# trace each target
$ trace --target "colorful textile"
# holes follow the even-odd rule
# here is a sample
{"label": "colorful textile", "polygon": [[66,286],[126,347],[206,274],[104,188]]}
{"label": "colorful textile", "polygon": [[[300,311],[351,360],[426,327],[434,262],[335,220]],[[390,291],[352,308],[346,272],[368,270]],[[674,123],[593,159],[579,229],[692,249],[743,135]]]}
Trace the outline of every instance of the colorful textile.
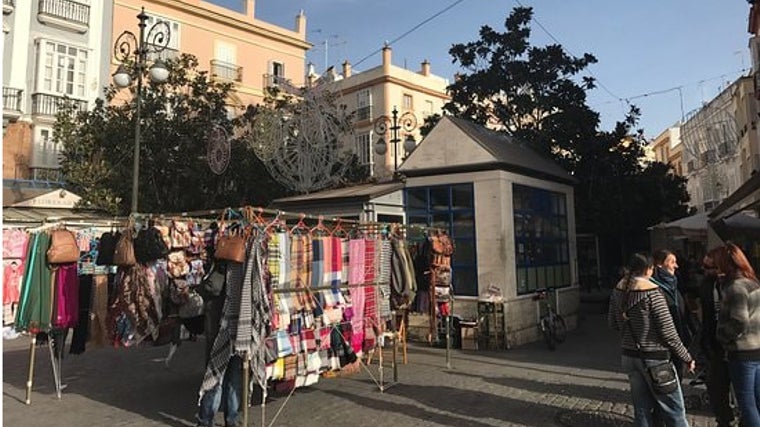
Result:
{"label": "colorful textile", "polygon": [[301,331],[301,347],[302,351],[307,352],[311,352],[316,351],[317,347],[315,335],[315,331],[312,329],[305,329]]}
{"label": "colorful textile", "polygon": [[378,287],[369,286],[365,288],[364,332],[365,332],[363,347],[365,351],[375,347],[375,331],[380,324],[378,317],[377,297],[378,291]]}
{"label": "colorful textile", "polygon": [[46,252],[50,243],[50,236],[46,233],[34,233],[27,247],[27,253],[26,257],[27,263],[22,281],[19,304],[14,325],[17,332],[27,331],[33,333],[49,331],[51,327],[53,298],[52,291],[52,273],[46,259]]}
{"label": "colorful textile", "polygon": [[305,289],[302,291],[296,292],[294,302],[297,304],[296,309],[312,310],[314,306],[313,298],[310,291],[312,274],[313,262],[312,239],[307,235],[299,235],[297,236],[291,236],[291,278],[292,286],[297,289]]}
{"label": "colorful textile", "polygon": [[311,287],[317,288],[322,286],[325,273],[325,248],[327,239],[324,237],[319,237],[312,239],[312,264]]}
{"label": "colorful textile", "polygon": [[107,345],[108,341],[107,312],[108,314],[108,276],[104,275],[95,275],[93,278],[91,313],[89,328],[89,333],[88,346],[101,347]]}
{"label": "colorful textile", "polygon": [[18,302],[20,297],[20,290],[24,269],[24,262],[21,260],[14,260],[5,264],[4,263],[3,276],[3,305],[9,305]]}
{"label": "colorful textile", "polygon": [[21,259],[26,257],[27,253],[27,247],[30,241],[30,235],[26,232],[20,229],[4,229],[2,238],[3,240],[3,259]]}
{"label": "colorful textile", "polygon": [[276,345],[277,349],[277,354],[278,358],[284,357],[294,353],[294,349],[293,348],[287,331],[278,330],[275,334]]}
{"label": "colorful textile", "polygon": [[267,243],[267,266],[269,273],[269,277],[272,289],[281,289],[280,276],[285,272],[281,270],[282,264],[281,266],[282,259],[280,241],[280,233],[271,234]]}
{"label": "colorful textile", "polygon": [[347,285],[349,280],[350,251],[350,243],[349,239],[340,239],[341,266],[341,284]]}
{"label": "colorful textile", "polygon": [[364,322],[365,300],[365,288],[358,286],[350,288],[351,302],[352,300],[351,306],[353,313],[351,320],[352,333],[350,342],[354,352],[359,353],[362,351],[364,336]]}
{"label": "colorful textile", "polygon": [[292,380],[296,378],[297,373],[298,359],[298,355],[289,355],[284,358],[284,371],[283,380]]}
{"label": "colorful textile", "polygon": [[370,239],[365,239],[364,244],[364,275],[362,283],[367,284],[374,284],[376,277],[376,259],[375,255],[376,247],[376,240]]}
{"label": "colorful textile", "polygon": [[377,295],[378,301],[377,305],[378,309],[378,316],[384,319],[390,318],[391,314],[390,304],[391,292],[390,288],[391,272],[391,256],[392,250],[390,241],[384,238],[380,243],[378,266],[378,290]]}
{"label": "colorful textile", "polygon": [[417,289],[416,280],[411,256],[404,240],[397,239],[392,241],[391,274],[391,306],[393,309],[400,308],[407,308],[413,300]]}
{"label": "colorful textile", "polygon": [[53,326],[62,329],[75,327],[78,323],[79,317],[79,278],[77,274],[77,267],[76,263],[59,265],[55,270],[55,314],[53,320]]}
{"label": "colorful textile", "polygon": [[128,340],[132,344],[138,344],[150,335],[154,340],[158,337],[159,311],[156,298],[154,297],[145,266],[139,264],[120,270],[119,275],[120,287],[114,304],[115,309],[109,312],[112,326],[121,314],[125,316],[132,328],[130,334],[120,334],[120,338],[123,344]]}
{"label": "colorful textile", "polygon": [[364,283],[365,255],[365,239],[353,239],[349,241],[349,267],[348,276],[349,274],[348,283],[350,285],[360,285]]}

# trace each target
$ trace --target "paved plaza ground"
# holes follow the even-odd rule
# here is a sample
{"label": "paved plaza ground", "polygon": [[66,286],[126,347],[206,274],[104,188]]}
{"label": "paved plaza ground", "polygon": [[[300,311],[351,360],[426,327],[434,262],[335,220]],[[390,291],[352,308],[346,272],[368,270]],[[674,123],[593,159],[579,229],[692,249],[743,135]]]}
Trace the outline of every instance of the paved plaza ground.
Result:
{"label": "paved plaza ground", "polygon": [[[555,352],[548,351],[541,342],[505,351],[451,351],[452,370],[446,368],[445,350],[420,344],[410,344],[408,365],[399,365],[399,382],[381,393],[367,371],[344,377],[322,379],[314,386],[297,390],[290,398],[285,394],[270,396],[265,412],[266,426],[474,426],[576,426],[630,425],[631,408],[627,380],[619,371],[619,352],[615,333],[608,330],[604,315],[590,314],[582,317],[579,326]],[[81,355],[66,355],[63,361],[63,381],[67,386],[60,401],[56,397],[47,347],[38,347],[31,406],[24,405],[29,355],[29,338],[20,337],[3,342],[3,425],[31,427],[110,426],[194,426],[198,389],[203,372],[203,340],[183,343],[168,369],[158,360],[167,354],[168,347],[147,347],[127,349],[92,349]],[[691,426],[715,426],[706,410],[690,410]],[[261,426],[262,407],[257,405],[250,408],[249,425]],[[376,377],[377,365],[369,369]],[[216,425],[224,425],[219,414]]]}

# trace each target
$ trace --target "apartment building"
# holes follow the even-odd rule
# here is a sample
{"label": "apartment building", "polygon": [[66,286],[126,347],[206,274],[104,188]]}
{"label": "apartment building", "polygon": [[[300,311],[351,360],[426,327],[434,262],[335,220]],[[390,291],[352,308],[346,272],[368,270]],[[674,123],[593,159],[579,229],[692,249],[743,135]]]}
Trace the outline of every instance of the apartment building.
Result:
{"label": "apartment building", "polygon": [[[371,175],[382,179],[392,176],[395,167],[400,165],[406,157],[404,143],[410,135],[418,144],[421,139],[420,130],[425,118],[436,113],[440,114],[444,105],[450,99],[447,93],[448,80],[431,73],[431,64],[426,60],[422,62],[418,71],[413,71],[392,64],[392,47],[385,45],[382,50],[382,64],[359,73],[353,73],[351,64],[347,61],[343,63],[341,74],[334,73],[332,77],[328,74],[328,89],[339,95],[339,103],[345,105],[348,111],[355,111],[354,145],[361,164],[370,165]],[[392,122],[385,121],[392,118],[395,109],[399,129],[396,136],[399,141],[394,144],[389,142],[393,139]],[[386,154],[378,155],[374,148],[381,137],[387,144]],[[378,128],[386,130],[385,134],[378,134],[375,124],[383,120],[387,126]]]}
{"label": "apartment building", "polygon": [[40,185],[58,185],[61,179],[58,162],[59,148],[52,139],[52,127],[61,101],[66,97],[72,100],[79,109],[86,110],[92,106],[96,98],[101,97],[109,78],[106,56],[110,50],[110,26],[113,10],[111,1],[89,0],[3,0],[3,29],[4,33],[3,72],[3,178],[22,182],[27,181]]}
{"label": "apartment building", "polygon": [[[287,29],[256,19],[255,14],[255,0],[240,0],[240,8],[235,10],[202,0],[115,0],[112,33],[114,40],[124,31],[138,32],[136,17],[143,7],[148,17],[146,30],[159,21],[166,21],[170,27],[169,43],[166,49],[157,54],[150,54],[149,59],[159,57],[166,60],[182,53],[192,54],[198,58],[201,69],[208,70],[212,78],[233,82],[235,92],[229,101],[230,111],[233,115],[242,111],[247,105],[260,103],[265,94],[265,88],[272,86],[297,87],[304,85],[306,51],[312,46],[306,39],[306,18],[303,12],[296,14],[293,29]],[[119,64],[116,58],[111,55],[110,68],[115,71]]]}
{"label": "apartment building", "polygon": [[680,126],[674,126],[666,129],[651,142],[650,147],[655,161],[667,164],[671,166],[675,174],[679,176],[683,176],[683,170],[682,159],[683,147],[680,138]]}
{"label": "apartment building", "polygon": [[685,166],[685,176],[688,180],[687,189],[691,199],[690,206],[695,208],[699,212],[709,212],[740,187],[743,182],[741,149],[744,144],[750,144],[753,139],[757,145],[757,138],[747,134],[754,119],[746,114],[754,108],[746,104],[753,102],[747,94],[754,91],[754,82],[750,76],[742,76],[729,85],[714,98],[688,117],[680,130],[680,135],[683,146],[682,162]]}

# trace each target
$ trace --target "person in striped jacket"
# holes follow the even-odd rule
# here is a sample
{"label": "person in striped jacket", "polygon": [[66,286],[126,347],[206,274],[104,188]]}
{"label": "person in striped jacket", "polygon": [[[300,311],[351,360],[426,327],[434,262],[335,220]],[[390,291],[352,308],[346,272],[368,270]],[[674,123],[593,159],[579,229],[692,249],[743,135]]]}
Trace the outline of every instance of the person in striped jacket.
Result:
{"label": "person in striped jacket", "polygon": [[[673,392],[666,394],[658,394],[653,390],[646,367],[657,365],[676,357],[693,373],[695,361],[679,338],[662,291],[650,279],[655,266],[650,255],[640,253],[633,255],[628,264],[625,275],[611,293],[608,322],[610,326],[621,333],[622,367],[628,376],[634,408],[635,426],[648,427],[653,425],[653,411],[657,408],[658,415],[668,426],[685,427],[689,426],[686,416],[683,396],[680,384]],[[671,369],[675,370],[671,363]]]}

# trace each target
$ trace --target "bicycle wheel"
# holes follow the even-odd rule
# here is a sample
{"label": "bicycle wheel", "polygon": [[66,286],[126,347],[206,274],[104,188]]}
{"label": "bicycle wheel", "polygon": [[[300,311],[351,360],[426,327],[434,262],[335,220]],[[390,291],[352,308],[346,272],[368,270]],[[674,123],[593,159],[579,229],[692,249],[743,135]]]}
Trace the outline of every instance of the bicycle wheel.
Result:
{"label": "bicycle wheel", "polygon": [[548,317],[542,317],[540,326],[543,333],[544,338],[549,349],[553,351],[556,349],[556,337],[554,331],[554,324],[550,321]]}
{"label": "bicycle wheel", "polygon": [[566,338],[566,324],[562,316],[556,313],[553,317],[553,327],[555,338],[558,343],[563,343]]}

